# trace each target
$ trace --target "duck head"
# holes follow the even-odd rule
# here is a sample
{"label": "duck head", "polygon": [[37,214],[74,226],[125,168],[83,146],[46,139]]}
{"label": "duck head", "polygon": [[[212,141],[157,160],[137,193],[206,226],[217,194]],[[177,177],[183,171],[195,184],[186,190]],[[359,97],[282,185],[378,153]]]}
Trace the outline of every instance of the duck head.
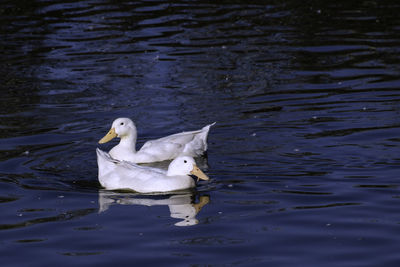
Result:
{"label": "duck head", "polygon": [[112,124],[111,128],[109,131],[99,142],[101,144],[108,142],[114,138],[117,137],[122,138],[131,136],[136,139],[136,127],[132,120],[128,118],[119,118],[115,120],[114,120]]}
{"label": "duck head", "polygon": [[205,180],[209,180],[209,177],[197,167],[195,161],[192,157],[184,156],[180,156],[173,160],[170,164],[168,168],[167,175],[170,176],[193,175],[197,177],[199,181],[199,179]]}

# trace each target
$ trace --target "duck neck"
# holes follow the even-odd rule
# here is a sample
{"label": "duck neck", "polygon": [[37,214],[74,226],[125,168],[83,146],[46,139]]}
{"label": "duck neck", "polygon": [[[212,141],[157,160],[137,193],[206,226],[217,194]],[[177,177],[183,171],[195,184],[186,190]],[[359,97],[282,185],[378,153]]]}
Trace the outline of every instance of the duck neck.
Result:
{"label": "duck neck", "polygon": [[167,171],[167,176],[173,176],[177,174],[169,167]]}
{"label": "duck neck", "polygon": [[132,150],[132,152],[136,153],[136,146],[137,136],[136,129],[133,129],[135,130],[126,135],[120,137],[120,141],[119,146],[123,147],[127,149]]}
{"label": "duck neck", "polygon": [[175,168],[172,166],[174,164],[170,164],[167,171],[167,176],[182,176],[181,172],[180,172]]}

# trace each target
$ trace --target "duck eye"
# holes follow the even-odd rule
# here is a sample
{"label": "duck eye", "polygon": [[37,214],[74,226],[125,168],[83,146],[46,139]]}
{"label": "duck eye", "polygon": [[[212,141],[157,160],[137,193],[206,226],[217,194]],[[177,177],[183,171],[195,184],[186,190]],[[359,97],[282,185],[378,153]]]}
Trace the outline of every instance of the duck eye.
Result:
{"label": "duck eye", "polygon": [[122,123],[121,121],[120,125],[124,125],[123,121]]}
{"label": "duck eye", "polygon": [[187,163],[187,160],[184,160],[184,163]]}

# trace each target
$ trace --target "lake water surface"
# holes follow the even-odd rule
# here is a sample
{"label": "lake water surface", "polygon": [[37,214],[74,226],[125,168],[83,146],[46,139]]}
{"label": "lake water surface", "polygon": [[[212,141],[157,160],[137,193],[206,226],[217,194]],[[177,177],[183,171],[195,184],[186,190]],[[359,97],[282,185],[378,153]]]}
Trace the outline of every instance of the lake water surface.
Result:
{"label": "lake water surface", "polygon": [[[400,3],[396,1],[217,1],[167,1],[47,0],[17,1],[5,0],[0,5],[0,257],[2,266],[208,266],[398,266],[400,262]],[[117,141],[98,146],[97,141],[106,134],[116,117],[132,117],[138,128],[139,146],[148,140],[186,130],[194,130],[216,121],[210,132],[208,158],[201,159],[204,171],[212,178],[209,182],[201,182],[196,190],[180,194],[150,196],[126,192],[112,192],[101,189],[97,179],[96,146],[108,151]]]}

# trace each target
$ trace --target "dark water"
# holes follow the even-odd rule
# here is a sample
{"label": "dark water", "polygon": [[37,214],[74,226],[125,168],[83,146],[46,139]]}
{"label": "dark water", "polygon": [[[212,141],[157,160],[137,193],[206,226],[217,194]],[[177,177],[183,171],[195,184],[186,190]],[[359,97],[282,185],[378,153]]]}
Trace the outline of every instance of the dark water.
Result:
{"label": "dark water", "polygon": [[[222,1],[211,1],[9,1],[0,3],[0,214],[0,257],[2,266],[34,266],[75,265],[108,266],[117,264],[127,266],[199,265],[278,266],[400,266],[400,180],[400,3],[396,1]],[[95,151],[98,141],[108,130],[113,119],[123,116],[132,117],[139,130],[139,143],[179,131],[196,129],[217,120],[210,133],[207,174],[213,179],[188,195],[143,196],[130,193],[103,191],[98,184]],[[100,146],[109,150],[114,143]]]}

